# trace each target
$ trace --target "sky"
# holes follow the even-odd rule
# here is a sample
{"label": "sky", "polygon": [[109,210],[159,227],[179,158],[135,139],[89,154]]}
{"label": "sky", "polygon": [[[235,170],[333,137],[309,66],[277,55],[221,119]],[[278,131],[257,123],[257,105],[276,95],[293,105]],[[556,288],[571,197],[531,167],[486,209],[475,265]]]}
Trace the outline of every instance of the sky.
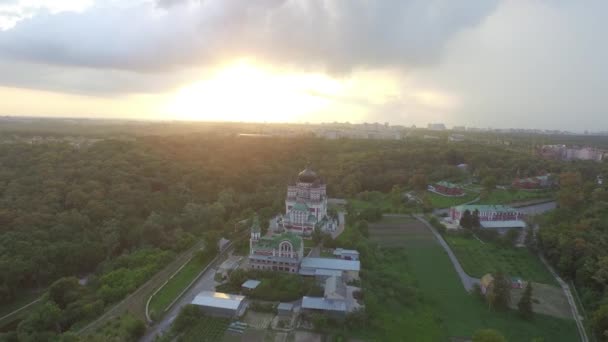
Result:
{"label": "sky", "polygon": [[558,129],[563,130],[608,130],[608,46],[606,42],[608,2],[600,0],[578,1],[556,0],[444,0],[9,0],[0,0],[0,115],[271,122],[386,122],[403,125],[425,125],[432,122],[473,127]]}

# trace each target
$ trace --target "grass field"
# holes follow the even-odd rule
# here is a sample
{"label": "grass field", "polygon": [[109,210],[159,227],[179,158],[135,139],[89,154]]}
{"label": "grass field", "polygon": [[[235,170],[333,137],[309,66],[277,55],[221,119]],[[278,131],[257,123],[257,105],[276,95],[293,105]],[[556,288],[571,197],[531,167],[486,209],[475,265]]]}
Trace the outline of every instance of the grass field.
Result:
{"label": "grass field", "polygon": [[470,238],[448,234],[446,234],[445,238],[458,258],[465,271],[471,276],[479,278],[485,274],[494,272],[500,269],[505,272],[510,276],[517,277],[535,282],[557,286],[556,281],[539,259],[525,248],[502,248],[490,243],[483,243],[472,237]]}
{"label": "grass field", "polygon": [[547,341],[578,341],[578,336],[574,321],[539,315],[532,321],[521,320],[515,311],[501,312],[489,311],[485,304],[465,291],[447,255],[427,229],[420,222],[414,222],[410,219],[405,220],[400,231],[394,227],[399,224],[393,219],[390,223],[382,221],[377,224],[370,225],[370,238],[385,246],[402,247],[408,257],[396,260],[389,266],[406,273],[412,273],[418,288],[423,294],[428,306],[427,310],[422,310],[412,318],[407,310],[391,318],[387,323],[391,329],[399,329],[399,324],[403,324],[400,329],[409,329],[405,321],[409,318],[420,321],[427,329],[440,328],[443,333],[435,336],[462,337],[470,337],[477,329],[490,328],[500,331],[511,341],[530,341],[536,337],[542,337]]}
{"label": "grass field", "polygon": [[403,205],[403,201],[399,195],[382,193],[377,191],[370,192],[364,192],[357,195],[357,198],[349,199],[348,202],[350,208],[356,212],[365,210],[366,209],[379,209],[384,213],[399,213],[406,212],[407,208]]}
{"label": "grass field", "polygon": [[168,282],[160,291],[153,296],[150,302],[149,311],[150,313],[154,312],[159,318],[166,308],[186,287],[202,270],[210,260],[210,258],[206,258],[194,257],[172,278]]}
{"label": "grass field", "polygon": [[316,246],[316,245],[312,239],[303,239],[305,249],[306,248],[311,248]]}
{"label": "grass field", "polygon": [[552,199],[554,196],[554,192],[545,190],[530,191],[522,190],[518,190],[514,191],[510,190],[504,190],[496,189],[489,194],[484,198],[483,198],[476,204],[506,204],[531,200],[538,199]]}
{"label": "grass field", "polygon": [[480,195],[477,193],[471,192],[467,192],[464,196],[460,197],[448,197],[444,196],[428,191],[427,190],[426,195],[429,200],[434,208],[447,208],[458,205],[466,203],[472,201]]}

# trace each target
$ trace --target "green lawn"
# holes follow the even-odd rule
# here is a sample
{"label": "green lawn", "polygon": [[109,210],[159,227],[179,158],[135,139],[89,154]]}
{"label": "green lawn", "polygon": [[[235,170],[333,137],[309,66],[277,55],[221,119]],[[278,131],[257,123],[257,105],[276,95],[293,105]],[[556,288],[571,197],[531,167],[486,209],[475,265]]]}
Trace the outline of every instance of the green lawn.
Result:
{"label": "green lawn", "polygon": [[383,193],[376,191],[366,192],[358,194],[356,198],[350,199],[348,201],[348,206],[356,212],[365,210],[366,209],[379,209],[384,213],[400,213],[407,212],[407,208],[403,204],[403,200],[399,194]]}
{"label": "green lawn", "polygon": [[212,258],[208,257],[202,258],[199,256],[192,259],[176,274],[168,282],[160,291],[153,296],[149,306],[149,313],[153,312],[160,318],[169,304],[171,303],[202,270]]}
{"label": "green lawn", "polygon": [[[369,255],[362,259],[362,274],[366,304],[372,312],[372,319],[377,321],[381,327],[380,331],[368,328],[351,331],[354,336],[365,340],[380,341],[445,341],[453,337],[471,337],[478,329],[491,328],[500,331],[511,341],[530,341],[536,337],[543,337],[545,341],[578,341],[578,335],[574,321],[540,315],[536,315],[533,321],[522,320],[515,311],[500,312],[490,311],[482,301],[465,291],[445,251],[440,246],[430,232],[406,218],[401,233],[391,232],[396,243],[389,246],[398,248],[382,249],[380,255],[370,259]],[[389,223],[383,220],[370,226],[370,237],[380,239],[384,238],[382,230],[389,230],[396,221],[393,217]]]}
{"label": "green lawn", "polygon": [[476,204],[506,204],[531,200],[540,199],[550,199],[554,198],[554,192],[549,190],[525,191],[527,190],[504,190],[496,189],[484,198],[483,198]]}
{"label": "green lawn", "polygon": [[[477,329],[490,328],[500,331],[511,341],[530,341],[536,337],[543,337],[545,341],[578,341],[578,335],[574,321],[561,319],[536,314],[534,321],[527,321],[520,319],[515,311],[499,312],[490,311],[485,304],[465,291],[445,251],[435,242],[424,244],[418,243],[406,246],[410,269],[418,283],[420,289],[433,304],[443,327],[447,332],[448,336],[470,337]],[[403,265],[394,265],[394,267],[406,267]]]}
{"label": "green lawn", "polygon": [[311,248],[316,246],[316,245],[312,239],[303,239],[305,249],[306,248]]}
{"label": "green lawn", "polygon": [[458,258],[465,271],[471,276],[479,278],[485,274],[494,272],[500,269],[509,274],[507,275],[520,277],[525,280],[531,280],[535,282],[558,286],[555,279],[537,257],[524,248],[502,248],[490,243],[483,243],[472,237],[470,238],[448,234],[446,233],[445,238]]}
{"label": "green lawn", "polygon": [[475,199],[480,194],[472,192],[467,192],[464,196],[460,197],[448,197],[444,196],[428,191],[427,190],[426,195],[434,208],[447,208],[469,202]]}

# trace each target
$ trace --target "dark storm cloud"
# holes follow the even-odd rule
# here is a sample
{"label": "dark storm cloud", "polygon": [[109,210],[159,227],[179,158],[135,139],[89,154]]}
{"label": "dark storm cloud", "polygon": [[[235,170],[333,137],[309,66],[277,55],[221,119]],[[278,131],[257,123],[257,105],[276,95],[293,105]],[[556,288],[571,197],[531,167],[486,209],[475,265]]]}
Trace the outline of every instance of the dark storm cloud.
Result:
{"label": "dark storm cloud", "polygon": [[397,66],[405,68],[436,63],[441,57],[444,46],[453,36],[464,29],[475,26],[493,10],[496,1],[483,0],[462,2],[452,1],[408,0],[374,1],[352,0],[260,0],[207,0],[199,2],[172,0],[157,0],[156,4],[142,3],[120,8],[98,5],[82,13],[66,12],[55,14],[42,12],[30,19],[20,22],[15,28],[0,33],[0,58],[66,66],[105,68],[150,72],[213,64],[226,58],[248,56],[269,62],[286,64],[307,68],[319,68],[336,72],[345,72],[355,68]]}

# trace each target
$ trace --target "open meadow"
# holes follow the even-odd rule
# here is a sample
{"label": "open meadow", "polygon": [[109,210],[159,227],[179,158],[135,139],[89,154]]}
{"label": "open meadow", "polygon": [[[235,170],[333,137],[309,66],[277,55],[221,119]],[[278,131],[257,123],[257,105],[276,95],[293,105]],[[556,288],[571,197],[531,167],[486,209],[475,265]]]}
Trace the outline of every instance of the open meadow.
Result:
{"label": "open meadow", "polygon": [[526,321],[520,318],[515,311],[497,312],[489,310],[483,302],[465,291],[446,253],[437,242],[429,230],[421,223],[409,217],[398,218],[388,217],[378,223],[370,224],[369,230],[370,240],[376,242],[383,248],[396,248],[405,252],[406,258],[392,260],[390,267],[407,272],[413,278],[417,288],[423,295],[427,314],[433,319],[447,337],[470,337],[477,329],[490,328],[500,331],[511,341],[529,341],[537,337],[542,337],[547,341],[577,341],[578,337],[574,321],[541,315],[536,315],[534,321]]}
{"label": "open meadow", "polygon": [[448,243],[468,275],[479,278],[488,273],[492,273],[501,270],[511,277],[519,277],[526,281],[530,280],[535,282],[558,286],[556,281],[539,259],[526,248],[506,248],[500,247],[492,243],[484,243],[472,237],[465,237],[451,234],[447,234],[443,237]]}
{"label": "open meadow", "polygon": [[467,191],[464,196],[455,197],[443,196],[439,194],[430,191],[426,191],[425,195],[428,199],[433,207],[434,208],[439,209],[443,208],[447,208],[470,202],[477,198],[479,195],[479,193],[471,192]]}

